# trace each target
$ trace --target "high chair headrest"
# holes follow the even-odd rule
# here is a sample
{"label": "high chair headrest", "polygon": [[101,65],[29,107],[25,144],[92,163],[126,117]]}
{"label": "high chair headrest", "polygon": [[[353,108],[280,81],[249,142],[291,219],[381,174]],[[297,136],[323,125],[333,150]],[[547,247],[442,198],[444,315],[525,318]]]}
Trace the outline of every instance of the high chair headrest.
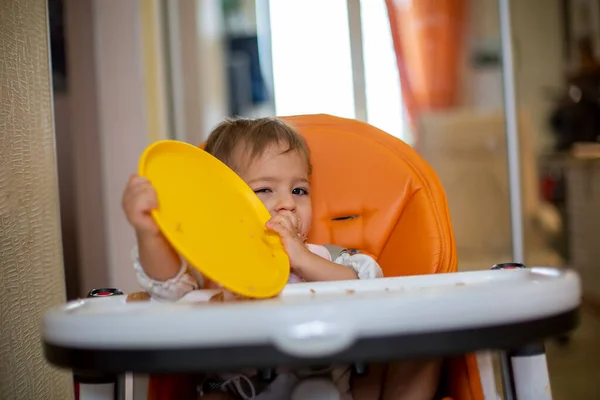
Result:
{"label": "high chair headrest", "polygon": [[379,262],[386,276],[424,274],[456,271],[457,265],[455,246],[445,193],[435,173],[412,148],[400,140],[368,124],[359,121],[326,115],[300,115],[280,118],[294,127],[305,137],[310,148],[313,167],[312,186],[313,212],[313,225],[309,237],[310,242],[320,244],[333,244],[364,251],[374,256]]}

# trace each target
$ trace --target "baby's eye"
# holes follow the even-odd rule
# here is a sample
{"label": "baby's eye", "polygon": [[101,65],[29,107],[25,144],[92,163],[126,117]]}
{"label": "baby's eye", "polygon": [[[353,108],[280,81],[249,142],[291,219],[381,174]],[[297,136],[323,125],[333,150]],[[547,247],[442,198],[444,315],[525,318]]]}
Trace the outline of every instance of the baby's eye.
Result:
{"label": "baby's eye", "polygon": [[254,193],[258,194],[261,193],[270,193],[271,191],[271,189],[267,188],[262,188],[260,189],[254,190]]}
{"label": "baby's eye", "polygon": [[292,190],[292,194],[297,195],[308,195],[308,190],[304,188],[295,188]]}

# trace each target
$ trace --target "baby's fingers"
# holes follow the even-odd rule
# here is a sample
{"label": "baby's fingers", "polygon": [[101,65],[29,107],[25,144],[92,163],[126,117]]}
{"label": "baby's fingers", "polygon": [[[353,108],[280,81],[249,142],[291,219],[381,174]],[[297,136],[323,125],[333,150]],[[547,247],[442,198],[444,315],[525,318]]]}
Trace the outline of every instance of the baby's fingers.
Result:
{"label": "baby's fingers", "polygon": [[125,193],[122,200],[123,206],[127,214],[136,214],[140,212],[144,213],[148,213],[152,210],[158,208],[158,202],[155,190],[149,184],[145,184],[138,187],[132,188]]}
{"label": "baby's fingers", "polygon": [[158,202],[156,197],[153,192],[148,191],[143,194],[145,195],[140,196],[137,200],[136,208],[145,212],[149,212],[154,209],[158,208]]}
{"label": "baby's fingers", "polygon": [[123,193],[123,197],[129,197],[134,194],[146,187],[151,186],[150,182],[145,178],[140,177],[136,175],[132,175],[129,179],[126,185]]}
{"label": "baby's fingers", "polygon": [[155,189],[148,183],[144,183],[134,187],[131,191],[131,195],[134,197],[150,197],[155,198],[157,197]]}
{"label": "baby's fingers", "polygon": [[293,236],[293,232],[285,226],[280,221],[273,219],[271,219],[271,220],[267,222],[266,227],[271,230],[279,234],[281,238],[286,237],[291,237]]}
{"label": "baby's fingers", "polygon": [[279,214],[270,219],[275,223],[276,223],[280,224],[292,232],[294,232],[297,230],[292,220],[289,216]]}
{"label": "baby's fingers", "polygon": [[282,220],[285,220],[288,225],[289,228],[295,231],[299,230],[299,221],[296,214],[290,211],[284,210],[279,212],[278,213],[277,217],[282,218]]}
{"label": "baby's fingers", "polygon": [[128,183],[133,185],[145,183],[149,183],[149,181],[147,178],[140,176],[136,174],[132,174],[129,179]]}

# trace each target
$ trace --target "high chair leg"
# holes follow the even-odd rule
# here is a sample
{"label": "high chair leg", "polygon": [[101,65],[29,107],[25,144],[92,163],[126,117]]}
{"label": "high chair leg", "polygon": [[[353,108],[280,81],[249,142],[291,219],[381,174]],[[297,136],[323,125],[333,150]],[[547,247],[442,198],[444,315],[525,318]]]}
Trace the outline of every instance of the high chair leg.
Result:
{"label": "high chair leg", "polygon": [[500,353],[501,369],[505,400],[552,400],[552,394],[544,345],[540,343],[535,345],[526,346],[514,351]]}
{"label": "high chair leg", "polygon": [[483,398],[486,400],[500,400],[501,398],[496,385],[494,370],[494,363],[493,359],[494,353],[491,351],[484,351],[476,353],[476,363],[480,378],[481,386],[483,393]]}
{"label": "high chair leg", "polygon": [[74,394],[74,400],[114,400],[118,399],[116,382],[95,382],[81,381],[75,383]]}
{"label": "high chair leg", "polygon": [[[125,400],[125,394],[126,390],[125,383],[125,375],[119,376],[109,374],[92,376],[75,370],[73,375],[75,388],[74,389],[74,400]],[[115,288],[99,288],[90,290],[86,297],[91,298],[117,296],[121,296],[125,294],[120,290]]]}
{"label": "high chair leg", "polygon": [[516,400],[515,388],[514,387],[513,376],[510,358],[507,352],[500,352],[499,355],[501,374],[503,391],[505,400]]}
{"label": "high chair leg", "polygon": [[[502,380],[504,391],[505,400],[551,400],[552,396],[545,352],[544,343],[532,344],[534,345],[525,346],[510,352],[501,352],[500,356]],[[505,263],[493,265],[492,270],[513,269],[519,269],[526,268],[525,264],[517,263]]]}
{"label": "high chair leg", "polygon": [[83,376],[76,373],[74,376],[74,400],[125,400],[125,393],[126,389],[125,382],[125,376],[115,376],[111,375],[99,376]]}
{"label": "high chair leg", "polygon": [[552,396],[548,370],[544,345],[540,343],[520,348],[515,351],[509,353],[512,376],[512,380],[514,384],[514,393],[516,396],[516,400],[551,400]]}

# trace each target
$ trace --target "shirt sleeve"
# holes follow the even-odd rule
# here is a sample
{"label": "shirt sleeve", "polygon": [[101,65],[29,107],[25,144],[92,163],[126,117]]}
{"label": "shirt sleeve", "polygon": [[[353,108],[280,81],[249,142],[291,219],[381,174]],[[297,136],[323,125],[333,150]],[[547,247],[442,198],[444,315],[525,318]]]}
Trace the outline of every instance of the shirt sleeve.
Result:
{"label": "shirt sleeve", "polygon": [[156,299],[174,301],[180,299],[188,293],[202,287],[204,282],[202,276],[191,271],[186,261],[182,257],[180,271],[171,279],[164,281],[155,280],[149,277],[143,269],[139,261],[138,247],[135,247],[132,252],[133,267],[136,273],[137,280],[142,287],[151,297]]}
{"label": "shirt sleeve", "polygon": [[347,252],[343,252],[335,259],[335,263],[346,266],[353,269],[357,274],[359,279],[370,279],[383,278],[383,273],[381,268],[373,258],[365,254],[350,254]]}

